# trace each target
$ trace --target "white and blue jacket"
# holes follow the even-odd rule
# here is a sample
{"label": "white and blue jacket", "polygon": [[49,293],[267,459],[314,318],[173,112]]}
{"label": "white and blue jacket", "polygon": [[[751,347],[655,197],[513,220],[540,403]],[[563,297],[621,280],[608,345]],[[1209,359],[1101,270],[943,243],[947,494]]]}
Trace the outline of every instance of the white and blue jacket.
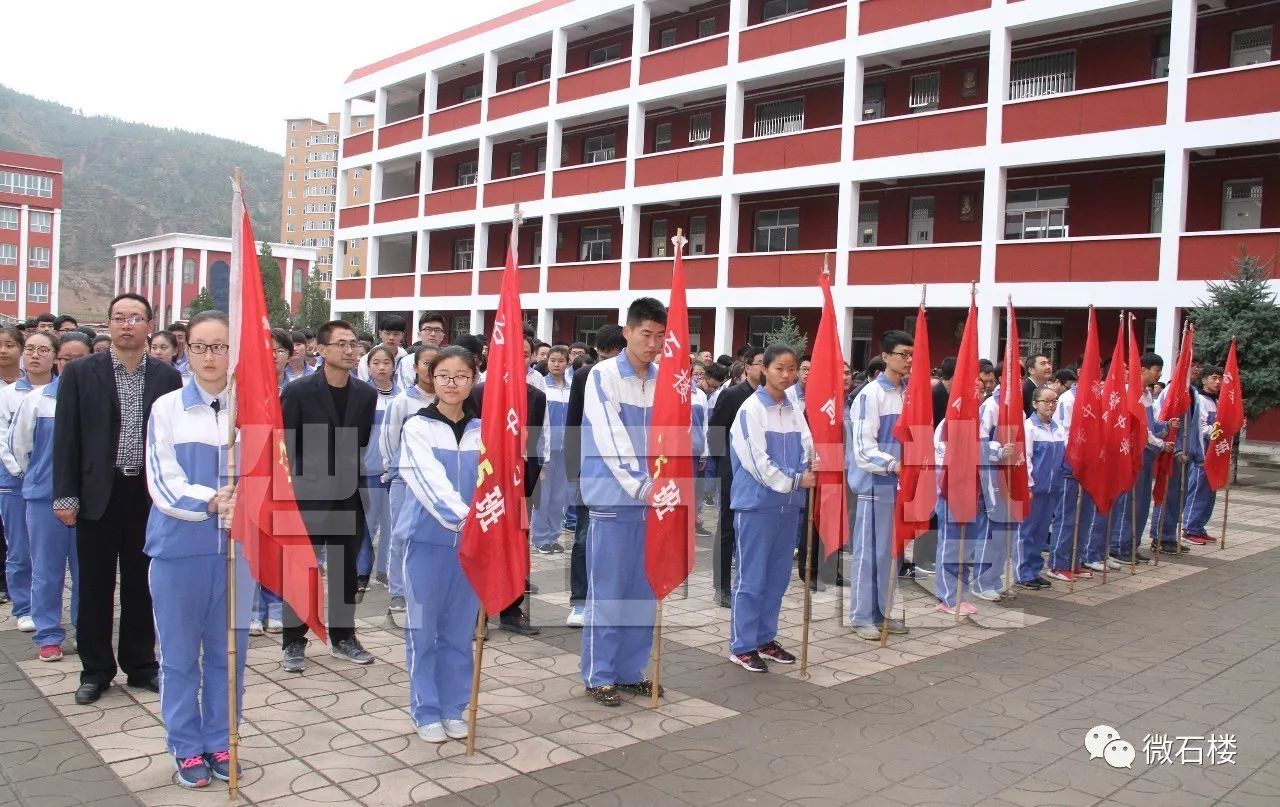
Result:
{"label": "white and blue jacket", "polygon": [[51,383],[33,388],[20,405],[9,430],[6,452],[10,453],[15,463],[14,475],[21,478],[21,493],[25,500],[51,499],[53,484],[52,476],[53,432],[58,382],[56,377]]}
{"label": "white and blue jacket", "polygon": [[805,408],[805,391],[804,386],[797,382],[787,389],[785,393],[787,397],[797,409],[803,412]]}
{"label": "white and blue jacket", "polygon": [[153,558],[176,558],[224,554],[226,531],[219,529],[219,519],[208,511],[208,504],[226,480],[228,426],[225,393],[218,396],[220,411],[215,414],[211,404],[215,397],[200,388],[193,378],[181,388],[161,396],[153,405],[147,430],[146,474],[152,505],[147,524],[144,553]]}
{"label": "white and blue jacket", "polygon": [[692,454],[695,460],[709,456],[709,451],[707,445],[708,413],[710,409],[707,395],[695,385],[691,389],[692,400],[691,405],[691,444]]}
{"label": "white and blue jacket", "polygon": [[27,377],[23,374],[15,382],[0,389],[0,493],[12,493],[20,490],[23,484],[21,478],[23,467],[17,463],[12,451],[9,434],[21,404],[34,388]]}
{"label": "white and blue jacket", "polygon": [[657,376],[657,364],[651,363],[643,377],[637,374],[623,352],[617,357],[599,362],[589,377],[585,393],[580,480],[583,502],[593,510],[625,513],[629,518],[643,519],[649,491],[653,483],[647,455],[649,429]]}
{"label": "white and blue jacket", "polygon": [[558,454],[563,451],[569,398],[571,386],[566,374],[563,386],[557,386],[552,376],[548,373],[543,380],[543,386],[546,396],[547,408],[545,422],[545,429],[548,433],[549,451],[554,454]]}
{"label": "white and blue jacket", "polygon": [[747,399],[739,410],[730,429],[730,456],[732,472],[730,507],[734,510],[755,510],[804,505],[807,494],[800,487],[800,481],[813,451],[812,437],[802,411],[784,394],[782,402],[775,402],[765,388],[761,386]]}
{"label": "white and blue jacket", "polygon": [[435,401],[435,396],[424,392],[416,384],[406,388],[391,400],[383,417],[382,425],[377,441],[371,440],[370,445],[378,445],[383,466],[390,480],[399,478],[400,449],[402,440],[402,427],[407,420]]}
{"label": "white and blue jacket", "polygon": [[386,414],[391,404],[398,395],[398,389],[393,379],[392,389],[385,392],[374,387],[377,394],[376,403],[370,439],[365,451],[361,472],[363,476],[380,477],[387,471],[387,465],[383,458],[381,446],[381,436],[387,422]]}
{"label": "white and blue jacket", "polygon": [[[1202,464],[1204,456],[1204,444],[1202,413],[1205,398],[1193,389],[1189,393],[1191,402],[1189,408],[1180,418],[1182,426],[1177,432],[1175,450],[1185,453],[1188,461]],[[1157,418],[1164,405],[1165,397],[1170,394],[1170,388],[1166,388],[1152,406]]]}
{"label": "white and blue jacket", "polygon": [[1066,473],[1065,456],[1067,437],[1066,430],[1052,418],[1047,424],[1034,414],[1025,420],[1026,446],[1026,456],[1028,467],[1028,482],[1030,490],[1033,494],[1050,494]]}
{"label": "white and blue jacket", "polygon": [[462,528],[467,517],[477,484],[481,439],[481,420],[469,414],[463,423],[461,440],[455,432],[455,425],[441,415],[433,402],[427,409],[427,413],[413,416],[403,425],[400,472],[410,492],[398,516],[396,530],[409,536],[409,540],[439,546],[458,548]]}
{"label": "white and blue jacket", "polygon": [[846,451],[847,480],[852,492],[868,496],[878,487],[893,492],[897,484],[897,476],[891,472],[901,461],[902,446],[892,434],[902,411],[903,397],[909,379],[904,377],[899,385],[894,386],[882,372],[875,380],[866,384],[854,399],[849,409],[850,427]]}

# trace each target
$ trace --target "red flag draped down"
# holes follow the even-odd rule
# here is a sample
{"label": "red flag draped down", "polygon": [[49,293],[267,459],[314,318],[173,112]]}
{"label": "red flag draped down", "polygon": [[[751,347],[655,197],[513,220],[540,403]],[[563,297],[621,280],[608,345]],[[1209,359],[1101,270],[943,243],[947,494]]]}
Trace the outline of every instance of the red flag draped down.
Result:
{"label": "red flag draped down", "polygon": [[1146,407],[1144,401],[1145,390],[1142,379],[1141,355],[1134,328],[1136,317],[1129,313],[1127,331],[1128,354],[1126,392],[1126,414],[1128,429],[1128,449],[1121,443],[1121,455],[1129,460],[1123,487],[1126,491],[1134,485],[1141,471],[1144,450],[1147,445],[1149,433]]}
{"label": "red flag draped down", "polygon": [[1099,473],[1087,475],[1089,484],[1086,488],[1099,513],[1108,515],[1117,497],[1133,483],[1130,477],[1131,463],[1122,450],[1129,440],[1129,427],[1125,394],[1124,354],[1125,346],[1125,329],[1122,321],[1118,327],[1112,358],[1100,401],[1100,424]]}
{"label": "red flag draped down", "polygon": [[819,283],[823,296],[823,309],[811,357],[811,367],[805,391],[806,406],[805,412],[817,456],[814,528],[820,537],[823,557],[829,556],[845,543],[848,537],[848,520],[845,476],[843,383],[844,361],[837,331],[835,310],[831,293],[829,272],[820,273]]}
{"label": "red flag draped down", "polygon": [[980,459],[978,440],[980,398],[978,376],[977,318],[976,300],[972,299],[958,355],[942,436],[946,444],[946,450],[941,487],[941,491],[947,502],[949,519],[954,523],[963,524],[974,520],[977,516],[978,474]]}
{"label": "red flag draped down", "polygon": [[1022,384],[1019,370],[1021,365],[1020,342],[1015,311],[1011,301],[1007,307],[1007,338],[1001,385],[1001,397],[998,406],[997,439],[1000,444],[1013,446],[1013,454],[1003,467],[1003,488],[1009,507],[1009,517],[1014,522],[1021,522],[1028,512],[1031,498],[1028,481],[1026,453],[1025,415],[1023,411]]}
{"label": "red flag draped down", "polygon": [[274,350],[252,226],[237,185],[234,194],[230,334],[233,345],[231,367],[234,378],[232,409],[239,432],[239,461],[236,502],[230,536],[241,544],[251,575],[265,588],[279,595],[317,636],[326,641],[324,594],[315,555],[295,497],[283,435],[282,413],[274,359]]}
{"label": "red flag draped down", "polygon": [[1099,486],[1096,477],[1103,473],[1099,414],[1103,385],[1100,375],[1100,362],[1096,315],[1094,309],[1090,307],[1085,350],[1074,392],[1074,398],[1069,427],[1068,444],[1066,452],[1068,464],[1081,487],[1091,491]]}
{"label": "red flag draped down", "polygon": [[[1162,397],[1163,401],[1158,416],[1158,421],[1167,422],[1175,418],[1182,418],[1190,408],[1191,402],[1189,387],[1189,375],[1193,352],[1194,336],[1194,327],[1189,325],[1184,331],[1176,366],[1174,373]],[[1173,469],[1173,453],[1162,452],[1155,463],[1154,472],[1153,501],[1158,505],[1163,505]],[[1177,443],[1179,429],[1170,427],[1165,442]],[[1180,424],[1184,429],[1189,424]]]}
{"label": "red flag draped down", "polygon": [[683,254],[684,238],[677,236],[676,240],[670,302],[667,313],[666,333],[658,370],[648,443],[648,456],[652,458],[653,492],[646,516],[645,568],[649,582],[659,600],[688,578],[695,560],[694,525],[696,503],[693,484],[691,363]]}
{"label": "red flag draped down", "polygon": [[931,516],[936,506],[937,486],[934,471],[936,461],[933,440],[931,360],[925,307],[921,305],[916,316],[914,338],[913,371],[908,379],[901,413],[892,433],[902,446],[898,490],[895,502],[894,525],[894,557],[901,558],[906,544],[928,530]]}
{"label": "red flag draped down", "polygon": [[527,423],[527,395],[519,285],[515,256],[515,240],[518,226],[513,227],[489,349],[481,417],[481,449],[479,474],[470,512],[462,530],[459,560],[486,613],[492,615],[512,604],[524,591],[529,562],[524,530],[524,448]]}
{"label": "red flag draped down", "polygon": [[1242,390],[1236,351],[1236,343],[1233,339],[1229,348],[1224,368],[1216,418],[1205,453],[1204,470],[1209,486],[1216,492],[1229,482],[1230,462],[1233,441],[1243,425],[1244,417]]}

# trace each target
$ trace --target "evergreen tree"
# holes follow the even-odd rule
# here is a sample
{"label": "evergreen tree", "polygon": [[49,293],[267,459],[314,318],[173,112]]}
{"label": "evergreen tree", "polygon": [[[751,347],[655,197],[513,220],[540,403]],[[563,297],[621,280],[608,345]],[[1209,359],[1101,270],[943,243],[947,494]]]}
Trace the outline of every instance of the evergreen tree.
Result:
{"label": "evergreen tree", "polygon": [[268,319],[273,327],[291,328],[291,315],[289,307],[283,296],[283,284],[280,270],[268,242],[263,241],[258,260],[267,309]]}
{"label": "evergreen tree", "polygon": [[192,300],[187,309],[187,318],[189,319],[199,313],[210,310],[217,310],[218,306],[212,295],[207,288],[200,288],[199,292]]}
{"label": "evergreen tree", "polygon": [[1268,286],[1273,274],[1271,261],[1265,263],[1242,248],[1241,253],[1234,261],[1234,272],[1221,283],[1208,283],[1209,300],[1199,302],[1188,314],[1196,329],[1195,357],[1204,364],[1222,365],[1232,337],[1237,339],[1237,354],[1247,416],[1255,417],[1266,410],[1280,405],[1280,308],[1277,304],[1277,295]]}
{"label": "evergreen tree", "polygon": [[764,335],[764,344],[766,348],[774,344],[783,344],[793,349],[798,356],[806,354],[808,340],[807,336],[798,329],[794,316],[789,313],[782,317],[782,321],[777,329]]}
{"label": "evergreen tree", "polygon": [[374,331],[365,314],[361,312],[350,312],[352,313],[341,314],[336,318],[344,320],[352,325],[353,329],[358,336],[364,334],[374,334]]}
{"label": "evergreen tree", "polygon": [[331,307],[328,295],[313,274],[304,279],[300,308],[297,321],[300,326],[316,330],[326,322],[330,320]]}

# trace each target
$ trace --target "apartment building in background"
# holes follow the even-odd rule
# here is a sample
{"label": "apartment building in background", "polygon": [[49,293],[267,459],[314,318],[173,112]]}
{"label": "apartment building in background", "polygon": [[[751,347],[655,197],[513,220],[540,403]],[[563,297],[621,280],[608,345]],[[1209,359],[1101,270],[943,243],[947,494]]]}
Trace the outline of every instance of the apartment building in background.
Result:
{"label": "apartment building in background", "polygon": [[[333,243],[338,202],[337,183],[340,113],[330,113],[325,121],[305,118],[287,119],[281,210],[280,243],[317,249],[316,265],[317,277],[326,290],[330,290],[334,272]],[[362,272],[363,251],[354,246],[347,257],[347,266],[339,268],[337,276],[342,277],[353,271]],[[357,198],[367,193],[369,178],[367,172],[352,173],[348,191]],[[350,125],[357,131],[373,126],[373,115],[356,115]]]}
{"label": "apartment building in background", "polygon": [[[352,72],[343,91],[335,262],[356,251],[369,271],[335,281],[334,311],[370,314],[444,311],[454,333],[487,331],[496,302],[515,202],[524,211],[518,253],[525,315],[546,342],[589,341],[642,293],[667,299],[676,229],[685,232],[692,347],[728,354],[747,342],[759,343],[789,314],[812,336],[820,314],[819,271],[831,267],[845,353],[858,368],[878,353],[877,338],[887,328],[911,328],[924,284],[928,286],[931,352],[938,359],[956,353],[972,284],[977,284],[982,355],[997,358],[1003,347],[1005,299],[1016,302],[1023,349],[1072,365],[1082,353],[1089,305],[1098,305],[1104,351],[1110,349],[1122,309],[1136,316],[1140,341],[1172,362],[1183,315],[1244,249],[1266,261],[1280,253],[1280,3],[1267,0],[946,0],[545,0]],[[373,124],[358,125],[352,110],[374,106]],[[355,194],[356,176],[373,180]]]}
{"label": "apartment building in background", "polygon": [[50,312],[57,313],[63,180],[62,161],[58,158],[0,151],[0,320],[11,322]]}

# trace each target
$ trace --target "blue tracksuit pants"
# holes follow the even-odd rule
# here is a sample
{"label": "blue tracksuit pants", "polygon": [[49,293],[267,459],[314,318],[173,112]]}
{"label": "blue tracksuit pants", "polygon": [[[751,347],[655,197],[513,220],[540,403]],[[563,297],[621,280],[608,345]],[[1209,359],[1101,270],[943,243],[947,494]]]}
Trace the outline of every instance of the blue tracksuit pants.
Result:
{"label": "blue tracksuit pants", "polygon": [[[1150,534],[1152,543],[1160,542],[1162,552],[1175,552],[1181,536],[1177,535],[1183,478],[1183,464],[1176,456],[1173,462],[1163,506],[1152,508]],[[1186,476],[1190,477],[1190,468],[1188,467]]]}
{"label": "blue tracksuit pants", "polygon": [[32,560],[26,520],[26,503],[19,491],[0,493],[0,518],[3,522],[7,551],[5,559],[5,572],[7,587],[12,603],[12,614],[15,618],[31,614]]}
{"label": "blue tracksuit pants", "polygon": [[898,574],[892,558],[895,493],[893,485],[875,485],[871,494],[857,494],[856,515],[851,546],[850,577],[850,621],[853,626],[880,626],[891,607],[888,599],[892,576]]}
{"label": "blue tracksuit pants", "polygon": [[472,647],[480,606],[479,600],[460,565],[457,548],[411,540],[407,545],[403,565],[403,578],[406,583],[406,656],[409,675],[409,709],[413,725],[420,727],[442,721],[460,719],[471,697],[471,683],[474,666]]}
{"label": "blue tracksuit pants", "polygon": [[403,480],[398,477],[391,481],[388,497],[391,515],[391,521],[388,528],[390,538],[387,552],[388,558],[388,587],[390,596],[405,596],[404,575],[404,559],[406,551],[407,535],[404,531],[396,527],[399,521],[399,514],[405,502],[407,487]]}
{"label": "blue tracksuit pants", "polygon": [[1061,503],[1067,481],[1065,476],[1059,476],[1047,490],[1033,492],[1030,508],[1018,531],[1018,539],[1014,549],[1014,564],[1016,580],[1023,583],[1033,581],[1039,577],[1044,567],[1044,558],[1042,551],[1049,540],[1051,522]]}
{"label": "blue tracksuit pants", "polygon": [[732,589],[730,652],[734,654],[748,653],[774,640],[777,633],[781,600],[787,589],[795,544],[793,538],[800,519],[800,510],[794,506],[734,512],[736,538],[735,563],[738,571]]}
{"label": "blue tracksuit pants", "polygon": [[[1064,492],[1059,505],[1054,514],[1049,563],[1051,569],[1070,570],[1074,545],[1075,567],[1078,568],[1088,562],[1101,561],[1106,541],[1106,517],[1098,514],[1091,498],[1081,490],[1075,478],[1069,476],[1064,478]],[[1079,502],[1079,529],[1077,534],[1077,502]]]}
{"label": "blue tracksuit pants", "polygon": [[365,521],[362,530],[362,539],[357,558],[357,574],[366,577],[371,575],[375,564],[375,536],[377,541],[376,554],[376,566],[379,571],[387,572],[391,529],[391,512],[388,489],[377,476],[366,476],[362,478],[361,493]]}
{"label": "blue tracksuit pants", "polygon": [[988,508],[987,513],[986,527],[975,546],[976,554],[974,558],[978,569],[976,576],[971,585],[973,591],[983,591],[1002,592],[1006,587],[1004,576],[1006,564],[1012,561],[1012,544],[1017,542],[1019,524],[1011,520],[1010,506],[1002,502],[995,507]]}
{"label": "blue tracksuit pants", "polygon": [[962,525],[951,521],[948,505],[944,497],[939,496],[937,510],[939,527],[936,554],[936,592],[939,599],[950,608],[958,605],[960,586],[973,586],[974,582],[983,569],[977,562],[988,520],[985,504],[979,493],[977,514],[975,520]]}
{"label": "blue tracksuit pants", "polygon": [[255,585],[253,601],[253,612],[254,618],[266,624],[271,619],[282,621],[282,601],[280,597],[259,585]]}
{"label": "blue tracksuit pants", "polygon": [[1216,494],[1209,485],[1202,463],[1193,463],[1188,469],[1188,491],[1184,514],[1184,533],[1196,536],[1207,536],[1207,524],[1212,515],[1216,501]]}
{"label": "blue tracksuit pants", "polygon": [[[1120,523],[1113,533],[1112,553],[1124,558],[1131,557],[1133,535],[1142,536],[1145,532],[1151,509],[1154,455],[1146,452],[1135,487],[1123,495],[1116,505],[1116,518]],[[1133,527],[1136,515],[1136,531]]]}
{"label": "blue tracksuit pants", "polygon": [[75,528],[66,527],[54,516],[51,499],[34,499],[26,502],[25,531],[30,540],[32,569],[30,593],[30,612],[37,626],[32,640],[36,647],[59,644],[65,639],[66,632],[62,626],[63,598],[67,569],[70,568],[72,583],[70,612],[73,623],[78,612],[79,581]]}
{"label": "blue tracksuit pants", "polygon": [[1078,565],[1102,561],[1108,544],[1108,516],[1100,513],[1088,493],[1081,491],[1083,498],[1080,514],[1079,554]]}
{"label": "blue tracksuit pants", "polygon": [[[168,750],[178,759],[229,749],[227,669],[227,592],[226,557],[222,555],[202,555],[178,558],[153,558],[150,563],[149,580],[155,616],[160,672],[160,702]],[[253,584],[243,557],[237,557],[237,690],[242,696],[244,665],[247,648],[247,620]]]}
{"label": "blue tracksuit pants", "polygon": [[[635,507],[636,513],[621,516],[612,511],[590,510],[587,545],[588,590],[580,666],[587,687],[637,683],[645,679],[644,671],[651,652],[656,601],[645,571],[645,529],[644,508]],[[790,535],[784,537],[790,547]]]}
{"label": "blue tracksuit pants", "polygon": [[564,476],[564,455],[562,451],[553,451],[542,478],[538,483],[531,523],[531,538],[534,547],[540,548],[558,542],[565,520],[565,512],[572,499],[573,487]]}

